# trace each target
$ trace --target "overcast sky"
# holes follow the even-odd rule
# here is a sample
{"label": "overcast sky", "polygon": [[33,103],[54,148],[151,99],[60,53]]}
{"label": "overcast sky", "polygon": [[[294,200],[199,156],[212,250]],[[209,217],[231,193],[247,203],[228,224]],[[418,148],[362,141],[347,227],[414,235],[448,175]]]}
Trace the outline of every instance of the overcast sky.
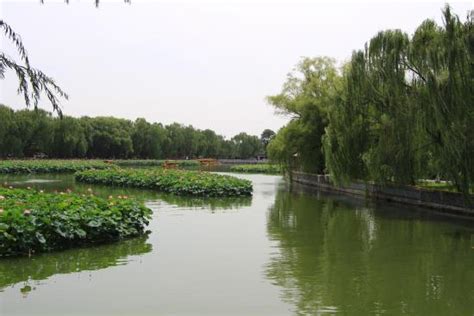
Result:
{"label": "overcast sky", "polygon": [[[23,1],[0,1],[0,16],[21,35],[29,53],[32,64],[54,78],[70,95],[70,100],[63,103],[64,114],[75,116],[113,116],[132,119],[143,117],[150,121],[168,124],[174,122],[189,124],[201,129],[208,128],[229,137],[241,131],[259,135],[264,128],[277,130],[286,122],[286,118],[274,114],[273,110],[265,101],[265,96],[278,93],[287,74],[302,56],[331,56],[342,62],[350,57],[352,50],[362,48],[365,42],[380,29],[399,28],[410,33],[427,17],[441,22],[441,10],[445,1],[357,2],[342,1],[254,0],[189,1],[171,0],[134,0],[128,5],[119,0],[102,2],[99,9],[94,8],[93,0],[71,0],[69,6],[60,1],[45,0],[45,5],[39,5],[39,0]],[[0,102],[17,109],[25,107],[23,100],[16,95],[17,81],[13,73],[9,73],[6,79],[0,82]],[[450,2],[455,12],[464,19],[468,10],[472,9],[472,1]],[[11,45],[1,38],[2,49],[16,57]],[[45,102],[41,107],[50,110],[49,104]]]}

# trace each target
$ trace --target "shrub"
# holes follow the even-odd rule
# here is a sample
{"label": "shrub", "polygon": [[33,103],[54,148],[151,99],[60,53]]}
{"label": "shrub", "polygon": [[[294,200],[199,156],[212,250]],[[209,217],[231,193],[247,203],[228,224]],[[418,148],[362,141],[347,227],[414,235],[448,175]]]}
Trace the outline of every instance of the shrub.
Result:
{"label": "shrub", "polygon": [[261,173],[278,174],[282,172],[282,168],[278,165],[272,164],[248,164],[246,165],[235,165],[230,168],[230,171],[234,172],[251,173]]}
{"label": "shrub", "polygon": [[0,162],[0,173],[71,173],[82,170],[95,169],[101,169],[112,168],[113,166],[102,161],[96,160],[4,160]]}
{"label": "shrub", "polygon": [[144,169],[126,169],[122,170],[89,170],[76,173],[75,176],[77,181],[95,184],[100,184],[129,187],[147,188],[180,195],[215,196],[213,197],[230,196],[243,196],[252,194],[252,185],[250,181],[228,176],[199,171],[156,169],[150,170]]}
{"label": "shrub", "polygon": [[151,216],[151,211],[141,203],[126,197],[120,197],[105,199],[96,197],[91,194],[83,195],[62,192],[57,194],[46,193],[32,190],[0,188],[0,256],[22,255],[68,248],[80,245],[113,241],[142,234]]}

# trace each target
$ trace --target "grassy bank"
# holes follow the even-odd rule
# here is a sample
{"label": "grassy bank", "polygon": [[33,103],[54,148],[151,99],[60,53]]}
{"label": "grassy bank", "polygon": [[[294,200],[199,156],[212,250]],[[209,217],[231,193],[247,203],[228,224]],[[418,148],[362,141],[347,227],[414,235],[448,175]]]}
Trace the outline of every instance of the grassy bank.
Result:
{"label": "grassy bank", "polygon": [[73,172],[91,169],[104,169],[114,167],[100,160],[0,160],[0,173],[6,174],[21,173],[73,173]]}
{"label": "grassy bank", "polygon": [[91,194],[83,195],[62,192],[57,194],[43,193],[41,191],[0,188],[0,256],[27,255],[38,252],[44,252],[94,243],[100,243],[117,240],[142,234],[152,212],[141,203],[127,197],[112,197],[108,199],[98,198]]}
{"label": "grassy bank", "polygon": [[212,197],[231,196],[243,196],[252,194],[252,185],[250,181],[241,179],[234,177],[215,174],[204,172],[181,170],[168,170],[164,169],[142,170],[124,169],[126,170],[89,170],[76,173],[75,177],[77,181],[94,184],[99,184],[128,187],[146,188],[179,195],[214,196]]}
{"label": "grassy bank", "polygon": [[259,173],[276,174],[280,174],[282,171],[280,166],[279,165],[271,164],[245,164],[243,165],[235,165],[230,168],[230,171],[234,172],[251,173]]}

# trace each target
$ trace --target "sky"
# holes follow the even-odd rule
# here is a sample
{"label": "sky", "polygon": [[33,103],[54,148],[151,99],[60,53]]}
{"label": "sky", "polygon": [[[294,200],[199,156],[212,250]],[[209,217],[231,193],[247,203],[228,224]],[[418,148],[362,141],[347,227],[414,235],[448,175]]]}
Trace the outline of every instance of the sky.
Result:
{"label": "sky", "polygon": [[[229,138],[242,131],[256,135],[269,128],[276,131],[288,121],[288,117],[275,114],[274,110],[265,100],[266,96],[276,94],[280,91],[287,74],[302,57],[331,56],[341,63],[349,59],[353,50],[363,48],[364,43],[381,30],[397,28],[411,34],[424,19],[431,18],[442,24],[441,13],[446,1],[407,1],[251,0],[147,0],[133,0],[130,5],[119,0],[101,1],[100,8],[95,8],[92,0],[71,0],[68,6],[62,1],[45,0],[42,6],[39,0],[0,0],[0,17],[20,34],[30,56],[30,62],[50,76],[70,95],[70,100],[62,102],[64,114],[72,116],[112,116],[131,119],[142,117],[151,122],[190,124],[199,129],[209,128]],[[7,73],[7,77],[0,81],[0,102],[16,109],[24,109],[25,103],[16,93],[18,82],[14,73]],[[473,10],[473,1],[455,1],[450,3],[454,11],[464,19],[468,10]],[[2,36],[0,43],[3,51],[18,60],[12,45]],[[39,107],[51,111],[51,106],[44,100]]]}

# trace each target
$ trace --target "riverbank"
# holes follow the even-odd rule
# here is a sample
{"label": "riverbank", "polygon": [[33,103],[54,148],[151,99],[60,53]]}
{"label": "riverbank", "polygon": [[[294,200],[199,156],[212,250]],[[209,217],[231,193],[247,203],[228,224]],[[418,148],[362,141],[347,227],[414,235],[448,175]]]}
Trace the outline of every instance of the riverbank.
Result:
{"label": "riverbank", "polygon": [[49,173],[71,173],[79,171],[94,169],[108,169],[116,167],[101,160],[73,159],[69,160],[61,159],[57,159],[37,160],[33,159],[29,160],[0,160],[0,174],[14,174]]}
{"label": "riverbank", "polygon": [[[361,182],[355,182],[345,185],[336,185],[332,183],[328,175],[319,175],[300,172],[292,172],[290,181],[314,187],[324,191],[337,192],[362,197],[367,197],[375,199],[395,202],[423,207],[430,208],[449,215],[469,217],[474,218],[474,206],[468,202],[464,196],[460,193],[437,190],[431,190],[408,186],[395,185],[391,186],[384,186]],[[474,196],[471,194],[471,203],[474,203]]]}

